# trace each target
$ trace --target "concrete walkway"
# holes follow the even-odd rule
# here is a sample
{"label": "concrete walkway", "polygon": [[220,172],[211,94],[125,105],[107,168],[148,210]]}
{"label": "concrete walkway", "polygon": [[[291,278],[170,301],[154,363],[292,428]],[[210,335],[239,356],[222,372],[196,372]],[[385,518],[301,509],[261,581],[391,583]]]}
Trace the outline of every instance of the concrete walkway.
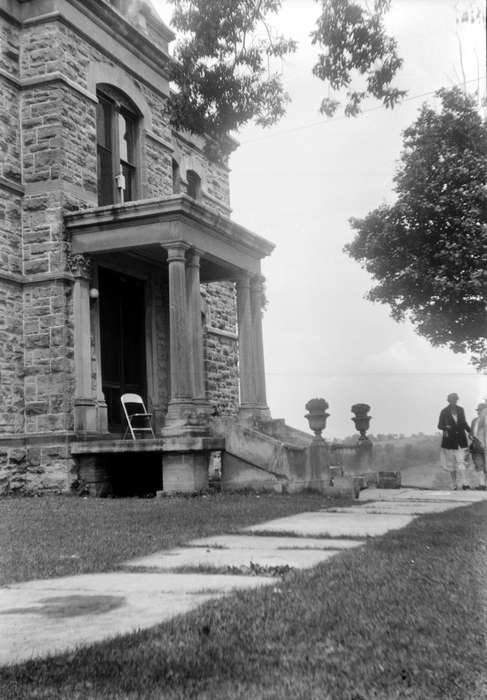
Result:
{"label": "concrete walkway", "polygon": [[39,580],[16,584],[0,589],[0,665],[10,664],[73,650],[77,647],[153,626],[231,592],[276,583],[276,576],[292,568],[312,567],[347,549],[361,546],[365,537],[378,536],[407,525],[418,515],[438,512],[487,500],[487,492],[471,491],[423,491],[414,489],[382,490],[369,489],[361,493],[359,505],[352,507],[329,507],[317,512],[304,513],[259,524],[245,529],[241,535],[227,535],[194,540],[185,547],[157,553],[126,562],[117,572]]}

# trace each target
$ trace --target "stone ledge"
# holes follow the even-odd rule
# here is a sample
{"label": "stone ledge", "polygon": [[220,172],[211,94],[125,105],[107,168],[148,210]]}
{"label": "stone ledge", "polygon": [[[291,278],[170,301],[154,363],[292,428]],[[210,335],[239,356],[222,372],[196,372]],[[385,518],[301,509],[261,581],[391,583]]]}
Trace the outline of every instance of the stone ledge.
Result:
{"label": "stone ledge", "polygon": [[73,442],[70,447],[72,456],[103,454],[113,454],[141,452],[162,452],[163,448],[163,443],[162,439],[133,440],[121,440],[123,439],[113,440],[103,439],[101,440],[88,440],[80,442]]}
{"label": "stone ledge", "polygon": [[71,443],[71,454],[75,456],[104,454],[144,453],[174,453],[224,450],[225,444],[224,439],[211,437],[184,437],[182,438],[155,439],[125,440],[120,439],[114,440],[107,439],[79,441]]}
{"label": "stone ledge", "polygon": [[205,329],[207,334],[211,335],[215,335],[220,337],[224,337],[238,342],[238,335],[234,333],[220,329],[209,326],[207,325]]}
{"label": "stone ledge", "polygon": [[16,182],[8,178],[0,176],[0,187],[1,187],[21,196],[25,194],[25,188],[23,185]]}
{"label": "stone ledge", "polygon": [[225,449],[225,439],[216,437],[180,437],[182,438],[173,437],[164,440],[164,445],[163,452],[167,453],[176,452],[209,451],[220,451]]}

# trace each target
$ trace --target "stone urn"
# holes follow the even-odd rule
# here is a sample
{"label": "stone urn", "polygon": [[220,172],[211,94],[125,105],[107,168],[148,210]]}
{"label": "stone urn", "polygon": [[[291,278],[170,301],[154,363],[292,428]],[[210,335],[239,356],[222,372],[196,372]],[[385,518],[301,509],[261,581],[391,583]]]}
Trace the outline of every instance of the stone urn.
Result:
{"label": "stone urn", "polygon": [[370,425],[370,421],[372,417],[367,414],[370,410],[370,406],[363,403],[359,403],[355,404],[351,407],[351,412],[355,415],[352,419],[355,425],[356,430],[359,432],[360,436],[359,441],[368,440],[366,433]]}
{"label": "stone urn", "polygon": [[315,398],[310,400],[306,403],[305,407],[308,412],[305,416],[309,423],[310,428],[315,434],[314,442],[324,442],[321,433],[325,429],[327,420],[330,414],[325,411],[329,406],[328,402],[324,399],[320,398]]}

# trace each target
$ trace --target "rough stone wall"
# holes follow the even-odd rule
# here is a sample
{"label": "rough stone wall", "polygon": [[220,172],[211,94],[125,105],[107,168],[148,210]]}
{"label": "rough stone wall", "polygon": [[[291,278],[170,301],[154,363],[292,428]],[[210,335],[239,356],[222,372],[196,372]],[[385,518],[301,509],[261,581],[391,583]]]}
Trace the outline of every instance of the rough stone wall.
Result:
{"label": "rough stone wall", "polygon": [[[0,69],[12,76],[12,81],[0,74],[0,177],[12,183],[20,184],[21,180],[19,103],[20,90],[15,81],[19,74],[19,32],[17,27],[11,25],[0,16]],[[4,272],[21,273],[21,240],[20,197],[13,191],[0,184],[0,270]]]}
{"label": "rough stone wall", "polygon": [[24,425],[24,408],[22,375],[23,361],[22,338],[22,289],[20,285],[0,279],[0,435],[22,433]]}
{"label": "rough stone wall", "polygon": [[54,492],[65,492],[75,477],[74,465],[69,452],[69,447],[67,443],[60,443],[55,439],[50,442],[39,444],[0,445],[0,493],[4,494],[13,493],[33,494],[45,491]]}
{"label": "rough stone wall", "polygon": [[229,214],[230,201],[229,178],[229,173],[226,166],[219,164],[213,164],[208,161],[205,162],[206,171],[207,193],[212,199],[205,202],[208,206],[212,206],[225,216]]}
{"label": "rough stone wall", "polygon": [[202,183],[202,195],[201,200],[204,205],[216,211],[224,216],[228,216],[230,212],[229,189],[229,175],[227,165],[210,162],[205,156],[202,150],[196,145],[192,144],[185,139],[174,135],[177,155],[184,171],[189,170],[194,170],[200,176]]}
{"label": "rough stone wall", "polygon": [[19,274],[22,269],[21,228],[21,197],[10,190],[0,185],[0,271],[10,273]]}
{"label": "rough stone wall", "polygon": [[20,141],[19,118],[19,89],[4,77],[0,76],[0,176],[8,179],[16,183],[20,183],[21,179],[20,162]]}
{"label": "rough stone wall", "polygon": [[16,77],[19,75],[19,38],[20,32],[19,27],[4,18],[0,16],[0,68]]}
{"label": "rough stone wall", "polygon": [[206,383],[207,397],[211,404],[217,406],[221,415],[234,415],[238,412],[239,402],[238,369],[238,348],[236,322],[236,293],[234,283],[228,282],[204,284],[202,289],[206,310],[204,341],[204,348]]}
{"label": "rough stone wall", "polygon": [[[85,194],[87,204],[96,201],[97,195],[97,166],[96,135],[96,105],[94,101],[64,85],[61,91],[61,137],[60,141],[61,149],[60,160],[62,168],[61,175],[64,183],[68,183],[80,189]],[[52,145],[56,146],[57,138]],[[92,199],[88,198],[91,193]]]}
{"label": "rough stone wall", "polygon": [[145,154],[146,158],[146,169],[144,181],[144,193],[147,198],[161,198],[173,195],[172,172],[172,161],[170,153],[163,147],[156,140],[146,136],[146,149]]}
{"label": "rough stone wall", "polygon": [[26,416],[25,427],[27,433],[42,433],[56,431],[68,431],[73,429],[72,403],[74,392],[72,301],[72,284],[64,281],[47,282],[27,285],[24,292],[24,360]]}

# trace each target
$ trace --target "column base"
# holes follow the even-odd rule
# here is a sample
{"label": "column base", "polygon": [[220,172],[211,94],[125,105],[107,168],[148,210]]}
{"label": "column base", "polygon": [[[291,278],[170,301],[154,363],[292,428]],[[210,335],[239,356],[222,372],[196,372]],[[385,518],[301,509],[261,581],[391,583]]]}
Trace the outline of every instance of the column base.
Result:
{"label": "column base", "polygon": [[164,427],[162,428],[161,433],[162,437],[196,436],[203,436],[209,434],[209,407],[207,403],[197,399],[195,400],[176,400],[169,403]]}
{"label": "column base", "polygon": [[269,421],[271,418],[270,408],[257,404],[244,404],[240,406],[238,416],[240,422],[247,423],[251,423],[256,421]]}
{"label": "column base", "polygon": [[79,434],[93,434],[98,432],[98,421],[96,400],[91,397],[81,397],[79,396],[74,398],[74,420],[75,432]]}

